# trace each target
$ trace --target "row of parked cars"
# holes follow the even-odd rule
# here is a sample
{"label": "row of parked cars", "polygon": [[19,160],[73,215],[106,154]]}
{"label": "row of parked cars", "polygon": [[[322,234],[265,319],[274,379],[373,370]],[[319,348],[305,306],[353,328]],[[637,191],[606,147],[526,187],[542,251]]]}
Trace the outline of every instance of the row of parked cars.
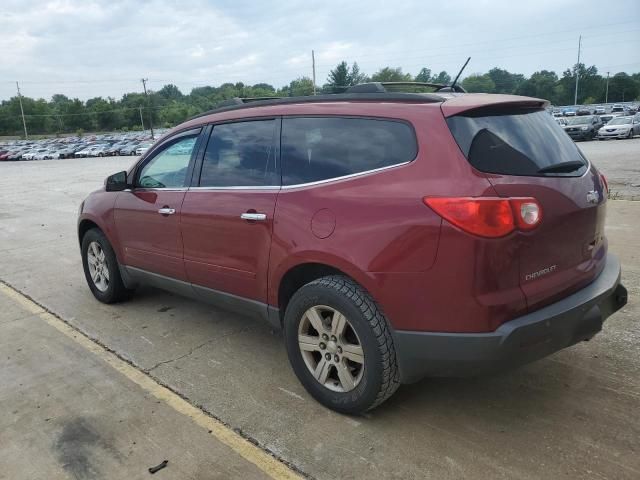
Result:
{"label": "row of parked cars", "polygon": [[556,122],[560,124],[568,135],[574,140],[589,140],[596,139],[601,140],[612,139],[631,139],[636,135],[640,135],[640,112],[633,115],[615,115],[617,114],[576,116],[568,118],[557,117]]}
{"label": "row of parked cars", "polygon": [[[47,160],[71,158],[98,157],[125,155],[141,155],[149,149],[153,143],[150,133],[107,134],[83,137],[70,137],[30,141],[18,140],[4,143],[0,143],[0,161],[5,160],[13,161],[22,160]],[[162,131],[157,133],[161,135]]]}
{"label": "row of parked cars", "polygon": [[633,115],[639,112],[640,106],[636,104],[615,104],[611,105],[585,105],[579,106],[557,107],[552,108],[551,112],[554,117],[568,117],[590,115],[604,115],[608,113],[620,115]]}

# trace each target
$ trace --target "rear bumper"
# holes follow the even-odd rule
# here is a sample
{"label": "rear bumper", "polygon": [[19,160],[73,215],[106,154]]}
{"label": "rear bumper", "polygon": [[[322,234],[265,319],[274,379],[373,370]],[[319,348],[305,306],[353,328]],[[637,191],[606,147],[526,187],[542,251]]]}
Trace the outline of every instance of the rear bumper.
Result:
{"label": "rear bumper", "polygon": [[578,342],[589,339],[601,330],[604,321],[627,303],[627,290],[620,282],[621,270],[619,260],[613,254],[608,254],[603,271],[593,282],[583,289],[557,302],[503,324],[495,332],[479,333],[444,333],[405,331],[394,330],[393,334],[402,383],[410,383],[427,376],[470,376],[493,372],[524,364],[544,357]]}

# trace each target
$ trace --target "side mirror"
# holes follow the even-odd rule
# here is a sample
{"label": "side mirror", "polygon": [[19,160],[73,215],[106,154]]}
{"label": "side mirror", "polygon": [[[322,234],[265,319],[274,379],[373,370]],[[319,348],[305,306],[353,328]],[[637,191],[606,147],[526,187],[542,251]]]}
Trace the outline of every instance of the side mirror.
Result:
{"label": "side mirror", "polygon": [[118,191],[122,191],[129,187],[127,180],[127,171],[123,171],[110,175],[106,180],[105,185],[106,191],[111,192]]}

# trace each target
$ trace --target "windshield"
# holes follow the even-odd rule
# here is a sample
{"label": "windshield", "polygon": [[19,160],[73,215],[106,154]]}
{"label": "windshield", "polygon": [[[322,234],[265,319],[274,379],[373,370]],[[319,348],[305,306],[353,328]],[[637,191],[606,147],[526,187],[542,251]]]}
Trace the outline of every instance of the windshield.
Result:
{"label": "windshield", "polygon": [[631,118],[627,118],[622,117],[618,118],[615,118],[611,120],[608,124],[609,125],[621,125],[630,124],[631,122]]}
{"label": "windshield", "polygon": [[[482,110],[448,118],[447,123],[461,150],[472,166],[483,172],[510,175],[535,176],[579,176],[583,174],[588,164],[572,140],[552,118],[542,110],[526,109],[503,109],[494,111]],[[571,171],[543,172],[540,171],[556,165],[580,161],[584,165]]]}
{"label": "windshield", "polygon": [[582,116],[584,117],[575,117],[567,120],[567,124],[570,125],[580,125],[587,124],[591,123],[592,117],[587,116],[587,117]]}

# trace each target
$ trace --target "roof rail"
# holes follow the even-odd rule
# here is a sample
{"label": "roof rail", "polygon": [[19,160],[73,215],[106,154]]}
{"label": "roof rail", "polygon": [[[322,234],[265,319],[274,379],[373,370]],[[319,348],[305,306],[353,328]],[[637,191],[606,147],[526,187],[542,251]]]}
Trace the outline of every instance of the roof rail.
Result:
{"label": "roof rail", "polygon": [[379,101],[383,99],[387,101],[421,103],[440,103],[446,100],[446,98],[435,93],[376,92],[374,93],[369,92],[353,93],[347,93],[290,97],[240,98],[236,97],[217,104],[215,108],[190,118],[190,120],[213,114],[227,111],[251,108],[263,106],[271,106],[302,103],[318,103],[356,101]]}
{"label": "roof rail", "polygon": [[436,92],[450,92],[467,93],[464,89],[458,85],[450,86],[442,84],[423,82],[417,82],[404,81],[400,82],[371,82],[359,84],[349,87],[346,91],[346,93],[394,93],[386,87],[401,87],[405,86],[416,87],[423,87],[434,88]]}
{"label": "roof rail", "polygon": [[235,97],[228,99],[216,104],[215,109],[219,108],[240,105],[251,102],[258,101],[266,100],[279,99],[283,97],[272,96],[274,97],[268,97]]}

